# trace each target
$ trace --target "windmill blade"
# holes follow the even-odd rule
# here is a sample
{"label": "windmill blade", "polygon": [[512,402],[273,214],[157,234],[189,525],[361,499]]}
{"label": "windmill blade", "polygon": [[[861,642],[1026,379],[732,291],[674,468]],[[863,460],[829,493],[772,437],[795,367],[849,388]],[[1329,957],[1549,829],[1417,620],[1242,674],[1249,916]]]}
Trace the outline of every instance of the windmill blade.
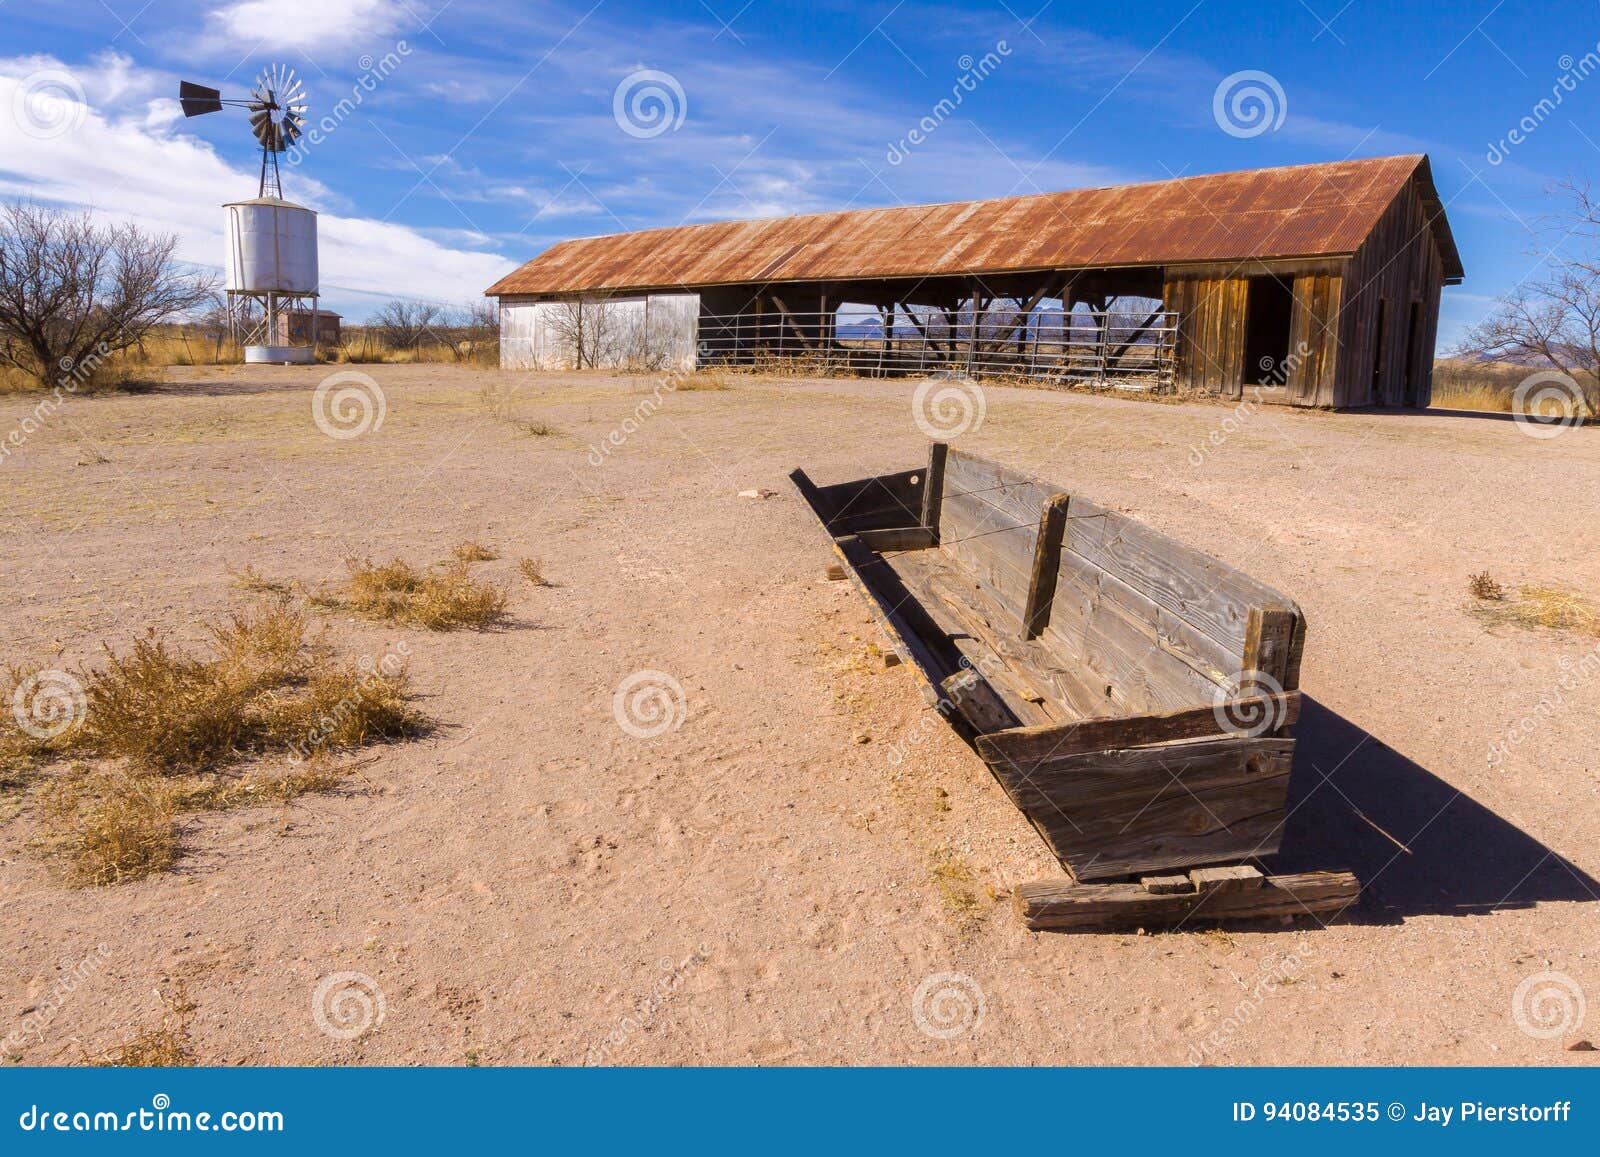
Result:
{"label": "windmill blade", "polygon": [[185,118],[220,111],[222,107],[220,96],[220,90],[184,81],[180,85],[179,99]]}

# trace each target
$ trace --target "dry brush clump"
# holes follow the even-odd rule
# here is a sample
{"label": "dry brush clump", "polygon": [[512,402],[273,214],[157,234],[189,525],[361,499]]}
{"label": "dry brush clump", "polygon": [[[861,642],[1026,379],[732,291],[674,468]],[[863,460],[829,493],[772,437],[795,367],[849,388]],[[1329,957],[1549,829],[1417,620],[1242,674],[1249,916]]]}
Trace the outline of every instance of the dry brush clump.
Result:
{"label": "dry brush clump", "polygon": [[[210,645],[204,653],[191,653],[152,630],[120,654],[107,647],[105,664],[81,673],[82,712],[72,725],[40,739],[24,727],[16,712],[0,716],[0,750],[31,776],[43,765],[69,757],[80,761],[49,776],[40,792],[40,846],[59,863],[69,884],[116,884],[168,868],[180,853],[177,822],[180,814],[291,799],[337,787],[354,769],[334,763],[333,753],[425,734],[428,721],[412,707],[402,645],[378,662],[340,660],[322,640],[307,640],[305,614],[280,598],[232,614],[207,626]],[[229,771],[234,763],[268,756],[288,757],[290,771],[242,776]]]}
{"label": "dry brush clump", "polygon": [[123,1043],[98,1054],[83,1053],[81,1064],[92,1067],[186,1067],[195,1065],[190,1028],[193,1013],[198,1006],[188,997],[186,988],[180,983],[172,995],[157,994],[163,1005],[162,1017],[157,1025],[140,1031]]}
{"label": "dry brush clump", "polygon": [[398,623],[411,623],[434,631],[490,625],[503,617],[509,593],[499,585],[473,577],[470,562],[460,557],[424,571],[399,558],[377,565],[367,558],[347,558],[348,579],[343,594],[318,596],[323,605],[342,606],[370,617]]}

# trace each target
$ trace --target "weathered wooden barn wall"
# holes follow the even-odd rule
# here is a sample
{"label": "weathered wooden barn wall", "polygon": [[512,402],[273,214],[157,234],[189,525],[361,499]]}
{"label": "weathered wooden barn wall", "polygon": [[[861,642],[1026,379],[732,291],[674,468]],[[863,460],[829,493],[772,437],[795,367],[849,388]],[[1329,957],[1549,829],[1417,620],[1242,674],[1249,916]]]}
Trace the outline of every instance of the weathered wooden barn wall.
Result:
{"label": "weathered wooden barn wall", "polygon": [[1340,361],[1331,404],[1340,407],[1374,405],[1427,405],[1431,396],[1431,373],[1441,291],[1445,278],[1443,261],[1418,187],[1414,181],[1403,188],[1348,264],[1344,307],[1339,320]]}
{"label": "weathered wooden barn wall", "polygon": [[605,320],[582,322],[587,333],[596,323],[604,328],[605,338],[594,338],[589,356],[596,356],[605,368],[641,368],[691,371],[695,368],[700,299],[698,294],[654,294],[626,297],[591,297],[570,301],[506,298],[501,301],[501,368],[565,370],[580,368],[572,309],[598,310]]}
{"label": "weathered wooden barn wall", "polygon": [[1178,389],[1237,397],[1242,393],[1245,341],[1245,318],[1248,290],[1247,278],[1187,274],[1174,270],[1166,279],[1163,295],[1164,307],[1179,314],[1176,368],[1176,382]]}
{"label": "weathered wooden barn wall", "polygon": [[1288,400],[1294,404],[1311,407],[1328,407],[1334,405],[1339,357],[1339,334],[1345,264],[1341,263],[1334,270],[1308,271],[1295,276],[1292,283],[1293,302],[1290,331],[1288,369],[1284,383]]}

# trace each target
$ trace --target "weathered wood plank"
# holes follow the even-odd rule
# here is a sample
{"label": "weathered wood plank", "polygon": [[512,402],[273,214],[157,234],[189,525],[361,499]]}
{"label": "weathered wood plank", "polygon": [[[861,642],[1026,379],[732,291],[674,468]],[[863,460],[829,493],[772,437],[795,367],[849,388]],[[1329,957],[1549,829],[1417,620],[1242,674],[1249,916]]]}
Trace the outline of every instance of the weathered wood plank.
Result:
{"label": "weathered wood plank", "polygon": [[937,540],[940,529],[942,504],[944,492],[944,479],[949,445],[942,442],[933,442],[930,447],[929,461],[923,488],[924,499],[921,524],[933,531]]}
{"label": "weathered wood plank", "polygon": [[1264,879],[1263,873],[1249,864],[1192,869],[1187,875],[1195,891],[1199,893],[1249,891],[1260,887]]}
{"label": "weathered wood plank", "polygon": [[1233,567],[1165,535],[1126,516],[1075,496],[1069,509],[1066,549],[1101,568],[1236,654],[1242,647],[1251,606],[1294,609],[1282,595]]}
{"label": "weathered wood plank", "polygon": [[[1221,738],[1228,732],[1218,717],[1219,709],[1208,705],[1154,715],[1120,718],[1086,719],[1059,726],[1025,728],[986,736],[977,744],[984,759],[1002,759],[1021,764],[1086,753],[1211,737]],[[1302,703],[1299,691],[1279,695],[1246,697],[1224,703],[1227,719],[1281,718],[1286,726],[1297,721]]]}
{"label": "weathered wood plank", "polygon": [[988,765],[1022,811],[1029,817],[1056,855],[1081,881],[1248,858],[1276,851],[1281,838],[1293,745],[1290,739],[1233,737],[1058,757],[1032,762],[999,758]]}
{"label": "weathered wood plank", "polygon": [[975,731],[980,734],[1015,726],[1015,718],[992,686],[975,669],[967,668],[946,678],[940,687],[948,700]]}
{"label": "weathered wood plank", "polygon": [[1039,881],[1020,884],[1014,892],[1015,905],[1030,930],[1108,930],[1211,922],[1339,913],[1359,901],[1361,886],[1355,875],[1348,872],[1319,872],[1265,877],[1258,888],[1245,891],[1212,891],[1205,893],[1155,893],[1137,883],[1081,884],[1066,880]]}
{"label": "weathered wood plank", "polygon": [[1024,636],[1031,639],[1040,635],[1049,622],[1051,607],[1055,595],[1068,508],[1069,495],[1058,492],[1046,502],[1040,516],[1032,568],[1026,596],[1023,618]]}
{"label": "weathered wood plank", "polygon": [[937,705],[941,697],[941,682],[958,665],[935,646],[933,639],[942,637],[885,561],[853,535],[835,539],[835,548],[845,565],[848,578],[867,601],[868,608],[894,648],[906,654],[921,677],[918,690],[930,705]]}
{"label": "weathered wood plank", "polygon": [[824,523],[837,536],[873,529],[920,525],[924,498],[925,470],[909,470],[817,488],[817,494],[826,512]]}

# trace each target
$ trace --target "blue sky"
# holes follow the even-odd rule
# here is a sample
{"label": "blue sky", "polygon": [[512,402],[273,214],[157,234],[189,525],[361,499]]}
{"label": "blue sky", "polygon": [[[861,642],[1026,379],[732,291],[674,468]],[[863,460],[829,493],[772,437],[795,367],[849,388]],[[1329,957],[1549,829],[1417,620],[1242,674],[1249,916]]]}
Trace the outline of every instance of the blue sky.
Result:
{"label": "blue sky", "polygon": [[[1446,290],[1442,341],[1449,342],[1541,263],[1527,228],[1555,208],[1545,189],[1567,174],[1600,175],[1600,3],[1303,1],[1093,5],[1035,0],[952,4],[674,0],[519,4],[501,0],[207,0],[143,5],[143,0],[0,1],[0,195],[86,205],[179,234],[189,260],[220,263],[222,201],[254,195],[256,162],[242,119],[229,113],[184,121],[173,98],[180,77],[240,91],[265,63],[283,60],[305,75],[315,121],[338,112],[325,136],[284,174],[285,194],[322,210],[324,303],[359,319],[390,295],[462,302],[506,270],[566,237],[723,218],[995,196],[1235,169],[1407,152],[1428,152],[1468,271],[1465,285]],[[1248,70],[1272,106],[1265,129],[1215,112],[1219,85]],[[904,145],[925,116],[938,122],[921,143]],[[934,110],[959,87],[962,101],[952,114]]]}

